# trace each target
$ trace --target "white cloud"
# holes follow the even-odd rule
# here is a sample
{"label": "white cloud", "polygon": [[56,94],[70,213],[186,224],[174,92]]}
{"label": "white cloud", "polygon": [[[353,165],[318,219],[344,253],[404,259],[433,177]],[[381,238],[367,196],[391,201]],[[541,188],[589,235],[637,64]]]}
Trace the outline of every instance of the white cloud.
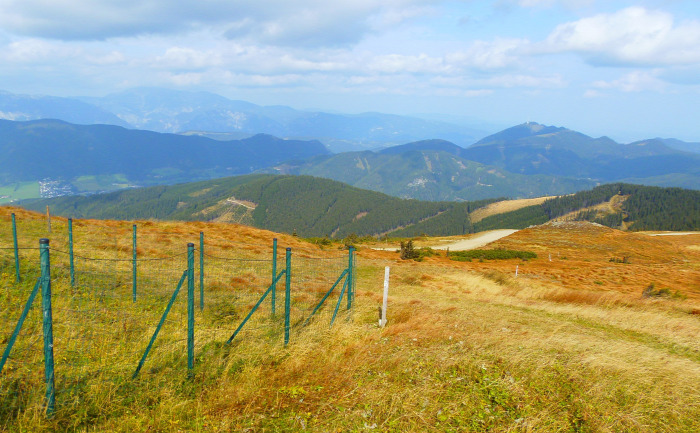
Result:
{"label": "white cloud", "polygon": [[518,5],[525,8],[542,7],[552,7],[560,4],[566,7],[571,8],[578,8],[591,5],[595,3],[595,0],[517,0]]}
{"label": "white cloud", "polygon": [[544,50],[552,52],[580,52],[592,63],[600,65],[643,65],[647,66],[660,65],[691,64],[700,62],[700,21],[687,21],[675,24],[673,15],[662,11],[651,11],[641,7],[630,7],[611,14],[601,14],[557,26],[543,44]]}
{"label": "white cloud", "polygon": [[494,87],[511,88],[518,87],[529,88],[563,88],[566,84],[565,80],[559,75],[538,76],[522,74],[507,74],[509,75],[495,76],[484,81],[489,85]]}
{"label": "white cloud", "polygon": [[174,34],[215,27],[233,39],[243,38],[266,44],[286,46],[329,46],[355,43],[369,33],[402,23],[425,13],[426,7],[436,0],[387,0],[380,2],[369,0],[335,0],[331,2],[324,0],[236,0],[180,0],[175,3],[164,0],[0,0],[0,28],[18,35],[68,40],[101,40],[117,37],[128,37],[146,34]]}
{"label": "white cloud", "polygon": [[608,89],[617,90],[625,92],[632,92],[653,91],[660,92],[665,90],[667,86],[664,82],[657,78],[658,71],[634,71],[616,80],[608,81],[599,80],[593,83],[593,87],[600,89]]}
{"label": "white cloud", "polygon": [[156,63],[161,67],[167,68],[190,69],[199,69],[208,67],[221,65],[222,61],[219,53],[210,51],[201,51],[190,48],[182,47],[172,47],[167,49],[163,56],[156,57]]}
{"label": "white cloud", "polygon": [[491,95],[494,91],[490,89],[479,89],[477,90],[468,90],[464,91],[463,95],[466,97],[478,97]]}
{"label": "white cloud", "polygon": [[530,42],[524,39],[502,38],[498,38],[492,41],[475,41],[468,49],[461,51],[452,53],[446,56],[446,63],[458,65],[464,68],[474,68],[486,70],[504,68],[514,66],[525,52]]}
{"label": "white cloud", "polygon": [[115,50],[104,54],[90,55],[86,57],[89,63],[97,65],[113,65],[127,62],[127,58],[124,53]]}
{"label": "white cloud", "polygon": [[81,52],[80,49],[72,47],[59,43],[54,43],[38,39],[25,39],[9,43],[6,48],[0,52],[0,57],[3,57],[7,63],[25,63],[50,64],[55,61],[79,56]]}
{"label": "white cloud", "polygon": [[591,89],[589,89],[584,92],[584,98],[596,98],[604,96],[605,95],[601,92],[597,90]]}
{"label": "white cloud", "polygon": [[391,55],[383,55],[375,56],[367,66],[368,71],[391,74],[402,73],[431,73],[429,74],[447,72],[447,67],[441,58],[435,57],[431,57],[425,54],[409,55],[389,54]]}

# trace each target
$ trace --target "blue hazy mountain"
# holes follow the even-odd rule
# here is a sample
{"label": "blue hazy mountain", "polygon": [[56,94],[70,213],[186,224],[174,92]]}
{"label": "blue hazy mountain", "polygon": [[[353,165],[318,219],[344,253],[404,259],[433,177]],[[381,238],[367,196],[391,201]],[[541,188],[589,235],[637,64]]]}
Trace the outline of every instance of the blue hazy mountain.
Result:
{"label": "blue hazy mountain", "polygon": [[37,182],[47,179],[72,185],[77,192],[115,189],[136,184],[141,185],[165,184],[249,173],[288,160],[301,159],[330,153],[319,141],[284,140],[270,135],[260,134],[241,140],[219,141],[203,137],[135,130],[109,125],[77,125],[55,120],[39,120],[23,122],[0,120],[0,186],[29,182]]}

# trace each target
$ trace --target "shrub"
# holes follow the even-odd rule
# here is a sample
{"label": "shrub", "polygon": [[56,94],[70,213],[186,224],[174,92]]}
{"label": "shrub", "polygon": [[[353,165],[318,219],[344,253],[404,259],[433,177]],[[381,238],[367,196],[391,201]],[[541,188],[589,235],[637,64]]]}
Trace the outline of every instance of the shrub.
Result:
{"label": "shrub", "polygon": [[642,291],[642,296],[646,298],[653,297],[668,297],[681,298],[684,296],[678,292],[672,293],[670,289],[668,288],[655,289],[655,283],[651,283]]}
{"label": "shrub", "polygon": [[415,251],[412,240],[405,242],[402,241],[400,245],[400,258],[404,260],[408,260],[415,259],[419,257],[419,252]]}
{"label": "shrub", "polygon": [[451,252],[449,257],[451,260],[462,261],[471,261],[471,259],[490,260],[501,260],[517,258],[524,260],[535,258],[538,256],[535,253],[527,251],[510,250],[502,249],[493,249],[491,250],[471,250],[467,251]]}
{"label": "shrub", "polygon": [[623,256],[623,258],[622,259],[616,258],[612,258],[608,261],[615,263],[619,263],[628,264],[630,263],[630,257],[628,256]]}

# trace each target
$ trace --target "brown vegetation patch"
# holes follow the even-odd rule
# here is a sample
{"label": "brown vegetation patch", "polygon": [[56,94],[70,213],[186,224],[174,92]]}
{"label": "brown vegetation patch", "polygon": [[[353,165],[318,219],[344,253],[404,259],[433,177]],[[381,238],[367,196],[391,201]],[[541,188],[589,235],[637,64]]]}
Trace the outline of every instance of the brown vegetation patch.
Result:
{"label": "brown vegetation patch", "polygon": [[368,215],[368,212],[359,212],[353,219],[353,221],[356,221]]}
{"label": "brown vegetation patch", "polygon": [[549,199],[557,197],[558,196],[548,196],[544,197],[540,197],[528,199],[508,200],[493,203],[481,208],[477,209],[469,214],[472,223],[476,223],[487,217],[503,213],[510,212],[526,207],[540,204]]}

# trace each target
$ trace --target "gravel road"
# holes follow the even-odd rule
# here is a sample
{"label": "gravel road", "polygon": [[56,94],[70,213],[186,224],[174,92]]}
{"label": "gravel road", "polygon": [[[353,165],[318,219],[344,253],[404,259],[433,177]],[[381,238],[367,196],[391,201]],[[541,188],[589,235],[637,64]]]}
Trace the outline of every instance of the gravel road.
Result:
{"label": "gravel road", "polygon": [[[505,229],[501,229],[480,233],[468,239],[464,239],[457,241],[452,241],[444,242],[438,245],[429,245],[430,248],[440,250],[445,250],[448,248],[452,251],[464,251],[479,248],[497,240],[510,235],[518,231],[519,230]],[[393,251],[398,250],[397,246],[387,248],[372,248],[378,250],[386,250]]]}
{"label": "gravel road", "polygon": [[448,248],[452,251],[462,251],[474,249],[484,246],[490,243],[517,232],[519,230],[507,229],[502,229],[500,230],[495,230],[486,232],[479,234],[474,237],[457,241],[456,242],[444,243],[440,245],[430,246],[434,249],[445,250]]}

